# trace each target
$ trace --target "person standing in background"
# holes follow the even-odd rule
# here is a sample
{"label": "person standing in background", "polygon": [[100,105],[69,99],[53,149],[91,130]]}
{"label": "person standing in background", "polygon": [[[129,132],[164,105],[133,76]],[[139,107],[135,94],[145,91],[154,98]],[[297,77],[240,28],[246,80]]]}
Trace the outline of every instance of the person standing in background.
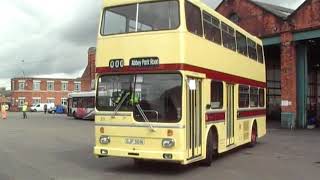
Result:
{"label": "person standing in background", "polygon": [[44,114],[48,113],[47,112],[47,104],[45,104],[44,107]]}
{"label": "person standing in background", "polygon": [[26,102],[22,107],[23,117],[23,119],[27,119],[27,111],[28,107]]}
{"label": "person standing in background", "polygon": [[3,103],[1,106],[1,113],[2,119],[7,119],[7,108],[5,104]]}

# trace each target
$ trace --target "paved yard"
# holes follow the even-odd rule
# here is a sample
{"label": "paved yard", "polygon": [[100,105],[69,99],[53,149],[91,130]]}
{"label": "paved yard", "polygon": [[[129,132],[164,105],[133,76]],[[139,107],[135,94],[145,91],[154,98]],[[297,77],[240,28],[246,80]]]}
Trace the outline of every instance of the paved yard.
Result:
{"label": "paved yard", "polygon": [[13,113],[9,113],[9,120],[0,120],[0,180],[55,180],[88,179],[92,180],[113,179],[193,179],[256,180],[312,180],[319,179],[320,175],[320,130],[297,130],[293,131],[274,128],[268,130],[268,135],[254,148],[240,148],[232,152],[225,154],[216,161],[213,166],[208,168],[195,165],[183,167],[177,165],[158,163],[149,163],[148,167],[140,168],[133,165],[133,161],[129,159],[113,158],[107,158],[97,159],[93,156],[92,152],[94,133],[93,128],[94,123],[90,121],[75,120],[64,115],[52,115],[50,114],[45,116],[41,113],[29,113],[29,119],[25,120],[21,119],[21,114]]}

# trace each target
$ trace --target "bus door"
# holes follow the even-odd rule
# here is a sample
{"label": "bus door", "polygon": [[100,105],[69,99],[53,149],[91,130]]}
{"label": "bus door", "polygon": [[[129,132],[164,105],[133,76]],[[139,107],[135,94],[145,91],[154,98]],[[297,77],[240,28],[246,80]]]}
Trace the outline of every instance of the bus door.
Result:
{"label": "bus door", "polygon": [[187,85],[186,94],[186,98],[187,106],[186,112],[187,116],[186,125],[186,132],[187,140],[188,160],[201,156],[202,148],[202,129],[201,108],[201,80],[196,78],[189,77],[187,80],[186,87]]}
{"label": "bus door", "polygon": [[227,146],[235,144],[234,143],[234,85],[232,84],[226,84],[227,94],[227,118],[226,127],[226,131],[227,139],[226,137],[227,142],[226,144]]}

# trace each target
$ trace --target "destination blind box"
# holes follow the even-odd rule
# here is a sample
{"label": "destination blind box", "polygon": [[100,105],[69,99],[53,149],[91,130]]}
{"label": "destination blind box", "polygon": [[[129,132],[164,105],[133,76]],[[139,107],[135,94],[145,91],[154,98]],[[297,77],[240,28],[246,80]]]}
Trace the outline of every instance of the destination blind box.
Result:
{"label": "destination blind box", "polygon": [[130,67],[150,67],[159,66],[159,58],[157,57],[146,57],[142,58],[131,58],[129,63]]}

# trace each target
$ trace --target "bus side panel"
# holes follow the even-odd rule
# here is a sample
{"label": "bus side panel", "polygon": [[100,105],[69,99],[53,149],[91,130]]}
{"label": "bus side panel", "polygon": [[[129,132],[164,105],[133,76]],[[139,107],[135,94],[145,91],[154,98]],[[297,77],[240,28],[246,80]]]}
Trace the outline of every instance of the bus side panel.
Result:
{"label": "bus side panel", "polygon": [[266,127],[267,129],[266,124],[266,116],[264,116],[262,117],[256,118],[258,131],[258,136],[259,138],[265,136],[266,134]]}

